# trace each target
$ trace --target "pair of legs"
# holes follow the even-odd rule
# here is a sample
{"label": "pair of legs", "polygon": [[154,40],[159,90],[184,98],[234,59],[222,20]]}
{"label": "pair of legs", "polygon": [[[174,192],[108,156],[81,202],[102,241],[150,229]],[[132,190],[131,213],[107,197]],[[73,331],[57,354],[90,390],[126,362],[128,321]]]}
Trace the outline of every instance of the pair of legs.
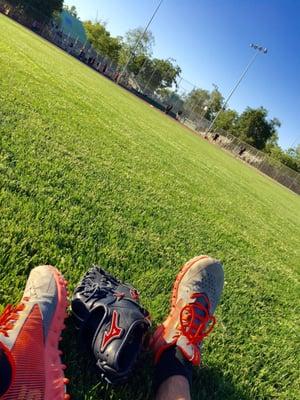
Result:
{"label": "pair of legs", "polygon": [[[65,366],[61,363],[58,345],[66,316],[67,299],[66,282],[58,270],[50,266],[40,266],[31,271],[21,303],[17,307],[8,306],[0,317],[0,400],[7,400],[67,400],[71,397],[65,392],[68,381],[64,376]],[[156,395],[156,400],[189,400],[192,365],[199,365],[201,356],[200,347],[202,341],[210,332],[215,322],[213,315],[220,298],[223,287],[224,278],[222,265],[218,261],[206,256],[200,256],[191,260],[183,266],[175,281],[172,294],[171,310],[166,320],[156,329],[150,344],[154,355]]]}

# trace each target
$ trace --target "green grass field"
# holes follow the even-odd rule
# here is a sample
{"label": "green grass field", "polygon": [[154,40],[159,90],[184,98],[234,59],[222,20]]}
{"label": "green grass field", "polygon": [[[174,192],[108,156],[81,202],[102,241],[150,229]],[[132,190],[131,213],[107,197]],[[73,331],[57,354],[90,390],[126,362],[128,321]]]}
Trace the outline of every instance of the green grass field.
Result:
{"label": "green grass field", "polygon": [[[30,269],[39,264],[50,263],[60,268],[70,283],[70,292],[91,263],[96,263],[135,285],[141,291],[143,304],[150,310],[155,324],[161,322],[168,311],[170,291],[174,278],[183,262],[196,255],[208,253],[222,260],[225,268],[226,282],[223,298],[217,312],[218,325],[204,344],[203,365],[194,374],[193,399],[213,400],[268,399],[293,400],[299,399],[300,388],[299,373],[300,358],[299,327],[300,204],[298,196],[200,138],[170,119],[30,32],[0,14],[0,182],[1,186],[0,251],[0,293],[1,307],[19,300]],[[73,399],[147,400],[151,398],[151,357],[147,354],[143,357],[136,375],[128,385],[113,389],[99,379],[86,356],[77,350],[71,320],[64,335],[64,361],[68,366],[65,374],[72,380],[69,389]]]}

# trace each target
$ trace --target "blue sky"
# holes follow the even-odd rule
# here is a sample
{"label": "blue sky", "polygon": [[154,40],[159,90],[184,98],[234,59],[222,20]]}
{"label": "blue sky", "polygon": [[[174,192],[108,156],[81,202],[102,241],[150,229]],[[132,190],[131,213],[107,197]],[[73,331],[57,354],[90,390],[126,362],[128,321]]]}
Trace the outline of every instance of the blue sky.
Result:
{"label": "blue sky", "polygon": [[[155,39],[154,56],[165,58],[171,57],[175,59],[182,69],[184,78],[197,86],[211,90],[213,83],[217,84],[222,93],[226,97],[252,55],[254,50],[248,45],[253,42],[268,47],[269,51],[266,55],[261,54],[228,104],[241,113],[247,106],[254,107],[263,106],[269,110],[269,117],[277,117],[282,123],[279,133],[279,142],[283,149],[300,143],[300,0],[165,0],[151,27]],[[129,29],[146,25],[159,0],[66,0],[65,4],[76,5],[81,20],[98,18],[107,22],[107,28],[114,36],[123,35]]]}

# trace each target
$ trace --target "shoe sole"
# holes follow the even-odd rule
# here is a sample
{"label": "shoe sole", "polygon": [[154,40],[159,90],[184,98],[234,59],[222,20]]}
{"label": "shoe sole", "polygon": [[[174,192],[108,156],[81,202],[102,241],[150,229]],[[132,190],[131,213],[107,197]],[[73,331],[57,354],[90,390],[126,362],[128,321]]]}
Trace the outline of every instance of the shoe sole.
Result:
{"label": "shoe sole", "polygon": [[178,292],[179,286],[182,280],[185,275],[190,269],[194,265],[199,261],[203,259],[206,259],[211,258],[206,255],[202,255],[195,257],[187,262],[188,263],[184,264],[177,276],[174,283],[173,288],[171,302],[171,309],[174,309],[176,305],[178,294]]}
{"label": "shoe sole", "polygon": [[60,357],[62,354],[58,347],[61,337],[61,333],[65,327],[64,321],[68,314],[66,310],[68,306],[67,295],[67,282],[59,271],[54,266],[47,266],[52,272],[56,283],[58,296],[57,305],[48,333],[47,340],[45,344],[45,361],[46,359],[45,372],[46,385],[45,392],[45,400],[67,400],[71,398],[66,392],[66,386],[70,380],[64,377],[64,369],[67,367],[61,363]]}

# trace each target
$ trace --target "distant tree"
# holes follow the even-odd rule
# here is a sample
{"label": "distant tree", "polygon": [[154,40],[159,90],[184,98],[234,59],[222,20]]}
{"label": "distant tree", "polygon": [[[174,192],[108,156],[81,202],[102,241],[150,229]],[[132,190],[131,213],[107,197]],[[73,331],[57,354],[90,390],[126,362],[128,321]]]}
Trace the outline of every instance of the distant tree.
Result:
{"label": "distant tree", "polygon": [[271,120],[267,120],[268,111],[262,107],[255,109],[248,107],[240,116],[237,124],[236,135],[240,137],[244,141],[252,145],[258,149],[263,150],[267,144],[269,140],[271,140],[277,132],[277,129],[280,125],[280,121],[276,118]]}
{"label": "distant tree", "polygon": [[195,114],[203,118],[211,120],[214,118],[218,111],[222,110],[224,99],[221,93],[216,85],[214,85],[214,89],[210,92],[207,90],[201,88],[193,89],[186,97],[185,108],[187,113],[191,111]]}
{"label": "distant tree", "polygon": [[71,5],[73,6],[64,5],[63,8],[65,10],[74,17],[77,18],[78,18],[78,13],[76,7],[77,6]]}
{"label": "distant tree", "polygon": [[293,166],[290,165],[290,167],[294,169],[298,172],[300,172],[300,143],[297,147],[293,148],[289,148],[286,152],[286,153],[292,160],[292,164]]}
{"label": "distant tree", "polygon": [[[152,50],[155,40],[153,35],[151,31],[148,31],[143,35],[144,28],[138,28],[127,31],[122,41],[122,47],[119,56],[119,65],[123,66],[127,64],[130,59],[130,62],[127,67],[127,70],[130,72],[136,73],[137,67],[136,60],[140,60],[142,57],[146,57],[151,58]],[[138,45],[137,44],[140,38],[141,39]]]}
{"label": "distant tree", "polygon": [[286,151],[285,151],[278,146],[280,145],[275,145],[270,148],[268,148],[268,154],[273,158],[279,161],[283,164],[296,171],[300,173],[300,145],[296,148],[290,148]]}
{"label": "distant tree", "polygon": [[[141,55],[132,55],[130,64],[128,66],[128,70],[138,77],[139,81],[143,84],[148,80],[153,70],[152,68],[153,64],[152,60],[148,55],[144,54],[139,54]],[[123,50],[122,48],[121,53]]]}
{"label": "distant tree", "polygon": [[174,92],[169,88],[161,88],[163,89],[159,89],[158,88],[157,93],[163,101],[164,101],[171,97]]}
{"label": "distant tree", "polygon": [[99,51],[103,55],[109,57],[112,61],[117,62],[119,58],[119,53],[122,47],[119,38],[111,37],[110,33],[108,32],[104,23],[98,22],[93,23],[92,21],[85,21],[84,24],[88,39],[92,44],[95,49]]}
{"label": "distant tree", "polygon": [[300,144],[299,144],[294,148],[289,148],[287,151],[288,154],[292,157],[300,161]]}
{"label": "distant tree", "polygon": [[176,86],[176,80],[180,74],[181,70],[179,66],[173,64],[170,60],[166,60],[154,58],[152,62],[151,68],[152,70],[148,78],[147,86],[148,90],[155,91],[159,89],[167,88],[171,88],[174,83]]}
{"label": "distant tree", "polygon": [[217,132],[219,128],[234,135],[236,135],[236,131],[239,117],[238,113],[234,110],[228,109],[226,110],[225,110],[220,113],[218,118],[216,119],[214,128]]}
{"label": "distant tree", "polygon": [[[150,55],[152,54],[152,50],[155,43],[155,41],[153,33],[149,30],[145,33],[144,32],[144,28],[140,27],[127,31],[124,38],[124,43],[132,52],[135,48],[135,55],[139,55],[142,54],[146,55]],[[137,47],[136,46],[138,41],[139,41],[139,43]]]}
{"label": "distant tree", "polygon": [[298,172],[300,172],[300,145],[299,145],[295,148],[290,148],[286,151],[284,152],[286,161],[285,162],[283,161],[284,164],[297,171]]}
{"label": "distant tree", "polygon": [[53,13],[61,11],[63,6],[63,0],[8,0],[8,3],[15,7],[17,7],[20,11],[29,16],[40,21],[46,21],[52,17]]}
{"label": "distant tree", "polygon": [[266,153],[270,153],[273,147],[279,147],[278,141],[279,137],[277,132],[274,132],[272,136],[268,140],[265,146],[264,150]]}
{"label": "distant tree", "polygon": [[224,102],[224,98],[217,86],[218,85],[214,85],[213,84],[214,88],[210,93],[210,97],[207,106],[207,111],[204,116],[208,119],[211,120],[215,117],[218,112],[222,109]]}
{"label": "distant tree", "polygon": [[210,92],[204,89],[199,88],[197,89],[193,89],[187,96],[186,95],[184,109],[185,107],[186,112],[188,112],[192,111],[200,116],[204,116],[208,110],[210,98]]}

